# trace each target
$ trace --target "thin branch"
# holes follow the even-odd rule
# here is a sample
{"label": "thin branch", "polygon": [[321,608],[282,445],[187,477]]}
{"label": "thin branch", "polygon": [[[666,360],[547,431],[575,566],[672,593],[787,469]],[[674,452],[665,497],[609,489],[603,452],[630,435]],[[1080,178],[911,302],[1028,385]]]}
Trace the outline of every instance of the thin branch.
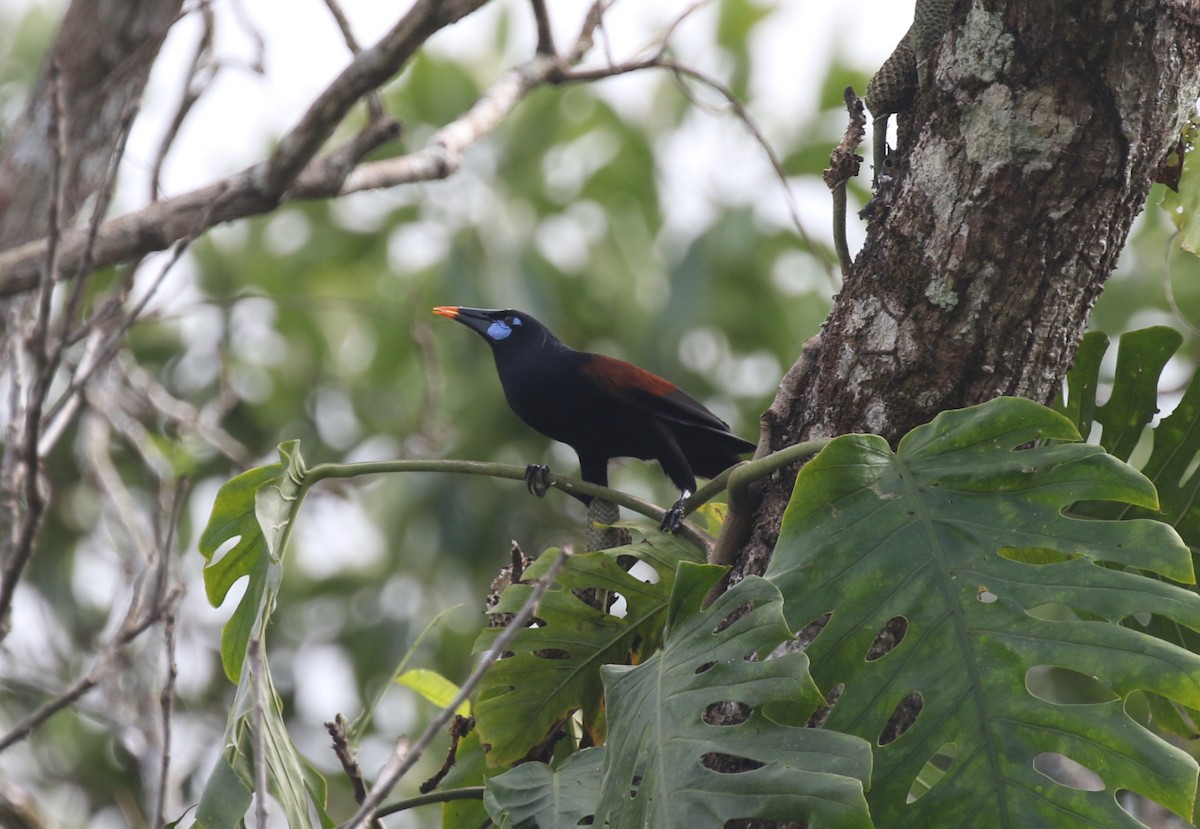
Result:
{"label": "thin branch", "polygon": [[344,829],[361,829],[367,825],[383,800],[400,779],[416,762],[449,721],[455,716],[456,709],[469,698],[484,675],[505,651],[508,645],[531,619],[543,595],[554,582],[568,555],[563,549],[543,577],[537,582],[523,606],[493,643],[488,653],[473,670],[461,687],[455,697],[430,723],[416,743],[409,747],[406,739],[400,742],[385,765],[378,779],[356,813],[346,825]]}
{"label": "thin branch", "polygon": [[[366,797],[367,791],[360,767],[350,748],[346,733],[346,723],[344,718],[339,712],[334,720],[325,722],[325,726],[332,739],[335,754],[352,786],[356,803],[362,804]],[[374,818],[371,822],[371,829],[382,829],[382,824]]]}
{"label": "thin branch", "polygon": [[111,664],[119,652],[157,622],[162,615],[175,605],[182,594],[182,588],[175,585],[153,611],[139,618],[132,613],[143,604],[136,595],[131,601],[130,614],[120,629],[96,658],[88,672],[59,694],[22,719],[6,734],[0,738],[0,753],[29,736],[34,730],[55,714],[69,707],[99,683],[111,668]]}
{"label": "thin branch", "polygon": [[[341,194],[449,177],[460,168],[465,151],[485,135],[493,131],[533,89],[543,85],[559,75],[562,65],[556,57],[538,56],[528,63],[508,71],[460,118],[437,130],[421,150],[401,156],[360,165],[347,176],[340,189]],[[297,182],[297,193],[303,195],[310,185],[303,175]]]}
{"label": "thin branch", "polygon": [[477,800],[482,800],[485,790],[485,786],[472,786],[454,789],[437,791],[405,799],[383,806],[375,812],[375,817],[378,818],[426,805],[472,799]]}
{"label": "thin branch", "polygon": [[[219,410],[211,410],[208,404],[200,410],[190,402],[177,398],[150,373],[134,361],[115,360],[113,364],[115,370],[120,373],[124,390],[129,396],[123,400],[126,405],[140,400],[156,414],[172,422],[182,435],[192,436],[210,446],[242,469],[247,467],[254,461],[250,450],[220,426]],[[218,404],[219,400],[211,400],[211,404]]]}
{"label": "thin branch", "polygon": [[359,53],[350,64],[316,99],[294,127],[286,133],[253,180],[256,193],[270,202],[276,202],[288,190],[342,121],[353,104],[369,91],[376,89],[396,74],[432,34],[477,9],[487,0],[417,0],[394,26],[376,45]]}
{"label": "thin branch", "polygon": [[176,615],[173,609],[164,614],[163,634],[166,669],[166,676],[159,700],[162,741],[160,751],[159,775],[154,800],[154,827],[161,827],[165,825],[165,815],[170,775],[172,723],[176,684],[178,673],[175,657],[176,651]]}
{"label": "thin branch", "polygon": [[119,138],[110,157],[108,169],[98,194],[88,226],[88,234],[79,265],[76,272],[71,293],[62,316],[62,332],[53,361],[56,366],[66,345],[77,337],[67,335],[78,311],[93,271],[91,264],[96,238],[110,204],[116,181],[117,175],[138,110],[137,105],[131,105],[122,116]]}
{"label": "thin branch", "polygon": [[66,197],[67,125],[65,97],[58,58],[53,56],[48,71],[52,102],[50,108],[50,141],[52,148],[52,182],[48,221],[49,225],[45,269],[39,284],[33,328],[25,344],[32,366],[24,404],[24,416],[17,467],[21,470],[25,501],[24,516],[14,499],[12,514],[21,521],[13,547],[4,551],[3,571],[0,575],[0,640],[9,628],[11,606],[18,582],[31,556],[41,525],[48,495],[44,492],[38,450],[43,408],[50,386],[53,369],[47,347],[53,292],[58,279],[60,263],[60,234]]}
{"label": "thin branch", "polygon": [[[440,460],[413,460],[373,461],[343,464],[319,464],[308,469],[304,484],[307,489],[325,478],[342,479],[364,475],[409,472],[435,472],[480,475],[526,482],[526,467],[495,463],[444,459]],[[620,491],[555,473],[548,473],[545,479],[549,487],[560,490],[572,496],[587,495],[603,499],[660,522],[666,510]],[[702,550],[709,551],[714,540],[692,523],[684,521],[679,533]],[[689,512],[703,502],[694,496],[689,501]],[[713,492],[707,486],[703,492]]]}
{"label": "thin branch", "polygon": [[[354,34],[349,21],[337,0],[324,0],[340,31],[351,54],[357,56],[363,49]],[[382,121],[386,118],[381,97],[376,89],[372,89],[365,97],[369,116],[371,121]]]}
{"label": "thin branch", "polygon": [[107,418],[112,415],[113,401],[101,399],[82,419],[81,430],[82,456],[85,476],[91,480],[97,491],[104,492],[112,507],[111,512],[143,562],[152,564],[160,552],[150,535],[150,528],[136,523],[142,512],[119,474],[108,451],[108,445],[111,434]]}
{"label": "thin branch", "polygon": [[587,13],[578,35],[572,48],[568,53],[565,59],[567,65],[578,63],[593,46],[596,31],[602,29],[604,15],[616,0],[594,0]]}
{"label": "thin branch", "polygon": [[449,728],[450,742],[445,759],[442,765],[434,775],[420,785],[419,790],[422,794],[427,794],[435,789],[450,772],[454,768],[461,739],[469,734],[474,726],[474,717],[466,717],[456,714]]}
{"label": "thin branch", "polygon": [[0,825],[8,829],[49,829],[57,825],[44,815],[39,808],[39,798],[19,788],[9,780],[0,777]]}
{"label": "thin branch", "polygon": [[530,0],[537,28],[537,39],[536,52],[541,55],[552,56],[556,55],[552,29],[547,9],[544,0]]}
{"label": "thin branch", "polygon": [[844,91],[844,100],[849,116],[846,130],[840,144],[831,152],[830,165],[823,173],[823,179],[832,192],[833,208],[833,234],[835,247],[843,278],[848,278],[852,261],[846,234],[847,182],[857,176],[863,159],[855,152],[865,137],[866,119],[863,103],[854,92],[853,88],[848,86]]}
{"label": "thin branch", "polygon": [[157,201],[161,191],[160,183],[162,170],[167,156],[174,143],[182,126],[190,112],[211,84],[220,68],[212,59],[215,29],[215,17],[210,2],[204,1],[199,7],[203,25],[201,36],[195,48],[183,86],[183,95],[159,144],[151,170],[149,198],[151,202]]}
{"label": "thin branch", "polygon": [[692,79],[716,92],[724,98],[729,108],[744,125],[761,148],[782,188],[785,201],[792,223],[805,245],[825,270],[832,284],[838,283],[834,270],[834,264],[822,247],[816,244],[806,230],[800,217],[797,203],[787,180],[787,174],[775,150],[745,106],[728,86],[715,78],[688,66],[669,60],[661,60],[661,66],[675,73],[676,77]]}
{"label": "thin branch", "polygon": [[[47,419],[54,434],[59,436],[73,415],[74,400],[98,371],[114,359],[124,344],[126,335],[144,311],[146,306],[162,285],[167,275],[178,262],[192,241],[192,237],[185,237],[177,242],[168,259],[135,307],[110,331],[106,333],[90,361],[81,360],[66,388],[50,409]],[[39,448],[43,458],[48,454],[54,443],[44,443]],[[85,326],[89,327],[97,324],[94,319],[104,314],[99,310]],[[112,297],[119,301],[124,298]]]}

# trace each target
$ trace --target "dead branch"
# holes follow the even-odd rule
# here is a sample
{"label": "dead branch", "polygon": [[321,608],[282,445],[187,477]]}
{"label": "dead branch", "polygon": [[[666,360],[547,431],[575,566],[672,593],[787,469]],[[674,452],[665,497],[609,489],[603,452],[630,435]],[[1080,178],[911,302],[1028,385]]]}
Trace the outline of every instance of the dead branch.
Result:
{"label": "dead branch", "polygon": [[353,817],[346,824],[346,829],[364,829],[383,800],[400,779],[415,763],[434,739],[454,716],[457,708],[470,696],[486,672],[505,650],[514,637],[523,629],[535,612],[541,598],[554,582],[568,555],[563,549],[543,577],[538,580],[523,606],[493,643],[489,655],[479,662],[463,684],[455,697],[430,723],[415,744],[410,747],[407,739],[402,738],[385,764],[376,782]]}

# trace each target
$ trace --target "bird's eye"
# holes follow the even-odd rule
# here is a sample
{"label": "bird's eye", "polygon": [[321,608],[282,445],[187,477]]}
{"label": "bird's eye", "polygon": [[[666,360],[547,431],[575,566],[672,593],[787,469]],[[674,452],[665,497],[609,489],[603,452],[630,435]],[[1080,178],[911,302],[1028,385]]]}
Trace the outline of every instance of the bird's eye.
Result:
{"label": "bird's eye", "polygon": [[511,326],[520,326],[522,322],[520,317],[514,315],[510,315],[506,317],[505,322]]}

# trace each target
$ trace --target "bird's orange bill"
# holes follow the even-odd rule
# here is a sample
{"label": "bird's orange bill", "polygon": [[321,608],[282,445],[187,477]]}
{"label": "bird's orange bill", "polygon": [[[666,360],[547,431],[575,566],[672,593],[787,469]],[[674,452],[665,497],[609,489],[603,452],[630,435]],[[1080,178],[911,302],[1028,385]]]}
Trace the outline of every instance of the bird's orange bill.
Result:
{"label": "bird's orange bill", "polygon": [[433,308],[433,313],[445,317],[452,319],[457,319],[459,315],[459,306],[440,306]]}

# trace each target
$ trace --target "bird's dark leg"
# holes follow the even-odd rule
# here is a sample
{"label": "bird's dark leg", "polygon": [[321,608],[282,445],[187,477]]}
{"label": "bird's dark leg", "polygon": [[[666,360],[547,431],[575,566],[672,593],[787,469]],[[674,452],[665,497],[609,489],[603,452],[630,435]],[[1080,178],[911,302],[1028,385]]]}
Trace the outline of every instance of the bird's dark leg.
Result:
{"label": "bird's dark leg", "polygon": [[525,480],[529,492],[537,497],[542,498],[549,489],[551,485],[549,479],[550,471],[548,465],[532,464],[527,464],[525,472]]}
{"label": "bird's dark leg", "polygon": [[684,504],[696,489],[696,480],[692,469],[673,434],[669,430],[663,429],[661,437],[663,449],[659,459],[664,471],[681,492],[680,497],[665,514],[660,524],[660,530],[676,534],[682,525],[685,514]]}
{"label": "bird's dark leg", "polygon": [[664,515],[660,525],[660,530],[672,533],[677,533],[681,528],[685,515],[685,504],[687,500],[693,493],[686,488],[682,490],[679,498],[675,503]]}

